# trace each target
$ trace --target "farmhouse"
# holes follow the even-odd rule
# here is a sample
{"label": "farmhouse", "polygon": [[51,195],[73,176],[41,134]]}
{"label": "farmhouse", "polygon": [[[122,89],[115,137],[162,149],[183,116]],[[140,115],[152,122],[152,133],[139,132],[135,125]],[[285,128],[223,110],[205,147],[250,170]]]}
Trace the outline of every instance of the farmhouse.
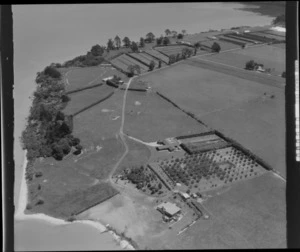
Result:
{"label": "farmhouse", "polygon": [[159,144],[162,144],[162,146],[161,146],[156,147],[157,152],[158,151],[167,150],[170,152],[172,152],[176,150],[180,150],[181,149],[179,145],[180,145],[179,141],[177,139],[173,138],[167,138],[162,141],[158,141]]}
{"label": "farmhouse", "polygon": [[157,206],[157,210],[161,212],[163,214],[167,216],[172,218],[179,214],[181,211],[181,209],[174,204],[170,202],[164,202]]}
{"label": "farmhouse", "polygon": [[190,195],[186,193],[182,192],[180,192],[180,194],[184,200],[191,198],[190,197]]}

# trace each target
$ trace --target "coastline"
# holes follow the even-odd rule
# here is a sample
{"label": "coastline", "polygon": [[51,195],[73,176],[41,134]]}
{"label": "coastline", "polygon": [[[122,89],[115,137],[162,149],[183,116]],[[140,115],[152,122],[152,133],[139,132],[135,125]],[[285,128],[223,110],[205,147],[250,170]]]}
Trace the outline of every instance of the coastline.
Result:
{"label": "coastline", "polygon": [[135,250],[134,246],[129,242],[125,239],[122,239],[120,235],[113,231],[113,229],[107,227],[101,223],[97,221],[87,220],[75,220],[71,222],[66,221],[62,219],[55,218],[41,213],[25,214],[26,206],[28,202],[28,191],[27,182],[25,178],[26,169],[28,162],[26,155],[27,155],[27,151],[25,149],[24,154],[24,159],[22,168],[23,170],[19,198],[18,203],[18,207],[15,213],[14,217],[16,221],[29,220],[41,220],[49,223],[53,225],[69,225],[77,223],[82,224],[88,225],[93,227],[100,231],[100,234],[108,232],[112,235],[115,241],[119,244],[122,249],[127,250]]}

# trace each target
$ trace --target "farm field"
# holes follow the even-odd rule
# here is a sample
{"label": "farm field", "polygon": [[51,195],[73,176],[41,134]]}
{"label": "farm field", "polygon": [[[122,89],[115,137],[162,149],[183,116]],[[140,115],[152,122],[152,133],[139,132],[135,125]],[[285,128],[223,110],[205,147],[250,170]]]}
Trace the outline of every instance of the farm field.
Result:
{"label": "farm field", "polygon": [[156,58],[161,60],[165,63],[168,64],[169,62],[169,57],[168,57],[165,55],[156,50],[152,49],[149,49],[144,52]]}
{"label": "farm field", "polygon": [[194,48],[188,46],[182,45],[168,45],[170,46],[156,47],[155,46],[155,50],[156,50],[163,53],[168,56],[180,54],[181,55],[183,49],[186,48],[191,49],[194,53]]}
{"label": "farm field", "polygon": [[217,36],[224,33],[219,31],[215,31],[213,32],[207,32],[191,34],[188,34],[183,37],[182,41],[190,42],[192,45],[198,42],[206,41],[212,39],[209,37],[215,36]]}
{"label": "farm field", "polygon": [[[284,176],[285,174],[285,148],[283,144],[285,141],[285,132],[284,90],[274,87],[257,83],[216,72],[183,64],[179,64],[169,68],[141,78],[143,80],[148,82],[153,89],[158,90],[182,108],[195,114],[198,118],[209,126],[221,132],[226,136],[232,138],[263,159]],[[272,100],[270,97],[272,94],[276,96]],[[189,78],[189,82],[184,81]]]}
{"label": "farm field", "polygon": [[269,91],[266,89],[267,93],[275,95],[275,98],[271,99],[270,97],[266,96],[259,97],[250,101],[241,103],[229,108],[225,108],[200,117],[200,119],[212,127],[221,132],[228,137],[232,138],[260,157],[284,177],[286,176],[285,163],[285,135],[285,107],[284,90],[275,90]]}
{"label": "farm field", "polygon": [[[137,79],[147,82],[153,89],[158,91],[165,95],[184,109],[193,113],[197,116],[201,116],[214,111],[226,108],[247,100],[251,100],[262,95],[271,88],[251,81],[245,80],[228,75],[212,71],[181,63],[143,77],[143,76]],[[181,135],[179,134],[173,134],[172,136]]]}
{"label": "farm field", "polygon": [[140,66],[142,72],[147,71],[148,71],[148,67],[144,64],[143,64],[136,60],[132,58],[127,55],[124,54],[120,56],[115,59],[115,60],[119,60],[121,62],[127,65],[128,66],[132,65],[136,65]]}
{"label": "farm field", "polygon": [[267,173],[262,176],[233,185],[229,189],[221,191],[215,196],[202,203],[208,211],[211,217],[207,220],[203,219],[198,221],[191,227],[174,239],[174,236],[165,234],[150,240],[147,245],[153,249],[213,249],[258,248],[286,248],[286,234],[285,183],[281,181],[271,173]]}
{"label": "farm field", "polygon": [[157,141],[157,139],[163,139],[173,136],[204,132],[208,131],[207,127],[188,116],[177,108],[160,97],[156,93],[150,92],[128,92],[125,115],[124,133],[147,142]]}
{"label": "farm field", "polygon": [[77,112],[86,107],[106,97],[114,91],[115,90],[111,87],[106,85],[107,84],[102,84],[104,85],[100,86],[89,89],[74,93],[68,95],[71,100],[69,101],[67,106],[63,111],[64,113],[68,115],[72,115]]}
{"label": "farm field", "polygon": [[253,32],[249,34],[253,34],[258,36],[265,37],[270,39],[274,39],[278,41],[284,42],[285,41],[285,37],[274,35],[276,34],[271,34],[267,32],[268,33],[264,32]]}
{"label": "farm field", "polygon": [[281,75],[284,70],[285,72],[285,50],[280,48],[273,47],[273,46],[264,45],[262,46],[258,46],[230,52],[227,52],[223,54],[217,54],[213,55],[205,56],[205,58],[210,60],[240,68],[245,68],[246,62],[250,60],[253,60],[264,65],[264,68],[271,68],[271,74],[276,75]]}
{"label": "farm field", "polygon": [[219,44],[221,48],[221,51],[235,49],[235,48],[239,48],[241,47],[235,44],[229,43],[224,41],[218,40],[210,40],[208,41],[203,42],[200,44],[207,46],[211,48],[214,43],[215,42]]}
{"label": "farm field", "polygon": [[65,78],[67,78],[66,85],[66,90],[67,92],[88,86],[94,85],[102,82],[102,79],[107,77],[110,76],[116,75],[122,78],[122,80],[127,81],[128,77],[122,73],[110,67],[86,67],[84,68],[77,68],[66,70],[65,73],[66,74]]}
{"label": "farm field", "polygon": [[223,41],[228,43],[235,44],[237,46],[241,47],[247,44],[248,44],[250,43],[236,38],[221,36],[218,37],[220,41]]}
{"label": "farm field", "polygon": [[156,59],[145,53],[130,53],[129,55],[136,59],[140,60],[149,67],[152,60],[153,62],[154,60],[155,66],[156,67],[158,67],[159,61]]}

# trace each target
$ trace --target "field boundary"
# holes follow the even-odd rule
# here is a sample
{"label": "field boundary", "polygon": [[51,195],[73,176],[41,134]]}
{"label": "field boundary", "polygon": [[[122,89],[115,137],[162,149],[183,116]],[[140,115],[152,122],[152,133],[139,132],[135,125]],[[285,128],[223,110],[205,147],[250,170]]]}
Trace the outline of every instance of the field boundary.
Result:
{"label": "field boundary", "polygon": [[73,117],[92,107],[102,102],[111,97],[114,93],[114,91],[111,91],[108,95],[101,99],[87,106],[72,114],[72,118]]}
{"label": "field boundary", "polygon": [[74,90],[67,91],[66,94],[71,94],[77,92],[78,92],[89,89],[101,86],[103,85],[103,83],[100,83],[92,85],[86,87],[74,89]]}
{"label": "field boundary", "polygon": [[180,107],[174,102],[159,92],[157,90],[156,93],[158,95],[165,100],[170,103],[177,108],[183,112],[187,115],[191,117],[196,120],[196,121],[209,128],[211,128],[199,119],[192,113],[185,110]]}
{"label": "field boundary", "polygon": [[251,151],[243,146],[239,143],[233,139],[225,136],[224,134],[216,130],[215,129],[214,133],[221,138],[222,138],[229,143],[231,143],[233,147],[241,151],[248,156],[253,159],[260,165],[264,168],[269,171],[274,171],[274,169],[267,163],[266,162]]}
{"label": "field boundary", "polygon": [[105,201],[106,201],[120,193],[119,191],[115,191],[115,193],[114,194],[107,196],[109,197],[104,198],[99,201],[98,202],[86,207],[82,210],[80,210],[74,213],[74,215],[78,215],[87,210],[95,206],[104,202]]}

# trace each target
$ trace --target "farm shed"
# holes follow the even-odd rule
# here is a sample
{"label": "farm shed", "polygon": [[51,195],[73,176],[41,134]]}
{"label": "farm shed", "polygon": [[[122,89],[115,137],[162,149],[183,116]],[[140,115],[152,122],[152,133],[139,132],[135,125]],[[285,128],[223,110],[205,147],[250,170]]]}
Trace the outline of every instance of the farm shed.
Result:
{"label": "farm shed", "polygon": [[170,217],[174,217],[177,214],[181,212],[181,209],[174,204],[170,202],[164,202],[157,206],[157,210],[161,212],[161,213],[166,215]]}

